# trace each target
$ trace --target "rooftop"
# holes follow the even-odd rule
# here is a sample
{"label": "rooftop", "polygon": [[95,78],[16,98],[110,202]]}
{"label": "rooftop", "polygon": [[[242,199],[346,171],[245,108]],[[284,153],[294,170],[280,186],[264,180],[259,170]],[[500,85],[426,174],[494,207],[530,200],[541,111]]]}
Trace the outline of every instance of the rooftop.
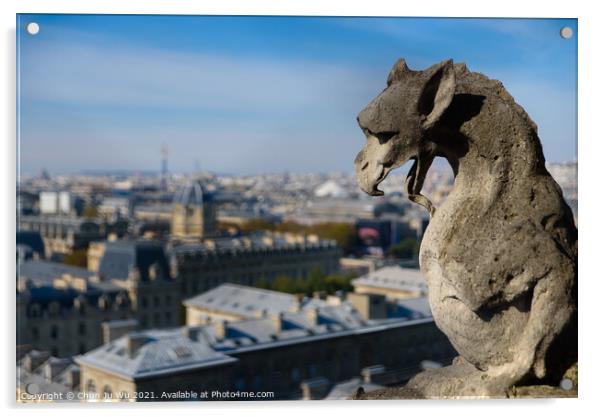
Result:
{"label": "rooftop", "polygon": [[427,291],[427,285],[419,269],[404,268],[399,266],[387,266],[353,280],[352,283],[353,286],[362,286],[388,289],[401,291],[418,292],[424,295]]}
{"label": "rooftop", "polygon": [[294,295],[268,290],[226,283],[206,292],[184,301],[183,304],[188,307],[195,307],[215,312],[222,312],[239,316],[243,318],[254,318],[263,313],[272,314],[284,311],[291,311],[298,303],[297,299]]}
{"label": "rooftop", "polygon": [[[168,330],[154,330],[132,333],[95,349],[76,359],[77,363],[102,369],[129,379],[136,379],[167,372],[171,373],[195,368],[235,362],[235,359],[213,349],[210,345],[207,338],[200,335],[193,339],[188,336],[183,329],[170,329]],[[132,346],[132,342],[137,342],[139,346]]]}
{"label": "rooftop", "polygon": [[310,236],[308,237],[299,235],[271,233],[259,233],[241,237],[227,237],[208,239],[198,243],[177,245],[173,248],[173,252],[177,255],[202,255],[218,253],[251,252],[274,250],[289,250],[306,249],[333,248],[337,246],[336,241],[330,240],[322,240]]}
{"label": "rooftop", "polygon": [[204,187],[200,180],[193,180],[175,194],[174,199],[174,204],[180,204],[184,206],[194,205],[202,207],[205,201],[212,201],[213,194],[207,192]]}
{"label": "rooftop", "polygon": [[22,278],[24,278],[37,285],[52,285],[54,280],[61,277],[66,274],[78,278],[88,279],[95,274],[84,268],[43,260],[32,260],[18,265],[17,270],[17,275]]}
{"label": "rooftop", "polygon": [[150,269],[152,265],[157,265],[167,277],[169,271],[169,267],[162,242],[147,240],[118,240],[105,242],[105,250],[99,266],[99,274],[107,278],[118,279],[128,279],[131,269],[136,269],[140,274],[140,279],[144,281],[149,279]]}
{"label": "rooftop", "polygon": [[63,394],[63,398],[67,398],[65,394],[76,391],[79,386],[79,367],[70,359],[65,359],[53,357],[42,351],[32,350],[18,361],[16,373],[17,387],[24,392],[31,395],[52,394]]}
{"label": "rooftop", "polygon": [[100,281],[93,278],[94,274],[86,269],[43,260],[30,260],[17,265],[17,276],[19,283],[19,288],[28,290],[31,300],[44,305],[53,301],[66,305],[71,305],[74,299],[80,295],[84,296],[90,301],[94,302],[103,294],[108,294],[112,297],[123,290],[115,284],[107,281]]}
{"label": "rooftop", "polygon": [[[205,304],[210,297],[232,295],[234,299],[218,303],[231,309],[230,301],[237,300],[243,305],[263,306],[269,299],[277,303],[270,307],[270,312],[260,316],[233,322],[222,321],[202,326],[193,326],[164,330],[151,330],[132,333],[95,349],[78,358],[77,362],[82,365],[89,365],[131,380],[169,373],[176,373],[194,369],[234,363],[238,353],[254,350],[268,349],[283,345],[301,343],[326,338],[339,337],[403,326],[410,326],[432,321],[432,317],[426,316],[419,312],[415,314],[401,314],[388,319],[365,320],[350,302],[331,303],[327,300],[313,298],[302,300],[297,311],[289,311],[292,301],[286,293],[279,299],[272,292],[228,284],[223,285],[204,294],[204,298],[195,297],[186,302]],[[428,304],[425,298],[414,301],[416,309],[424,311],[425,307],[419,304]],[[261,294],[267,297],[260,301]],[[411,303],[404,308],[413,308]]]}

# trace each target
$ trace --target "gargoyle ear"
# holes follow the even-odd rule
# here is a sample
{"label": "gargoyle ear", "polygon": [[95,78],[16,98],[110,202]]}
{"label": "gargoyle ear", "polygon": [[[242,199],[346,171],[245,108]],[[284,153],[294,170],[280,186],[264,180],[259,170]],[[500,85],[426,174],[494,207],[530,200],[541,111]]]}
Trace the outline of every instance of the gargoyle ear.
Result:
{"label": "gargoyle ear", "polygon": [[423,129],[428,129],[438,122],[441,117],[452,101],[455,91],[456,84],[454,67],[452,60],[447,60],[426,71],[432,74],[427,80],[423,88],[418,104],[418,112],[425,117],[422,122]]}
{"label": "gargoyle ear", "polygon": [[395,64],[391,70],[388,76],[387,82],[387,86],[389,86],[395,82],[401,80],[405,76],[412,72],[408,67],[404,58],[400,58]]}

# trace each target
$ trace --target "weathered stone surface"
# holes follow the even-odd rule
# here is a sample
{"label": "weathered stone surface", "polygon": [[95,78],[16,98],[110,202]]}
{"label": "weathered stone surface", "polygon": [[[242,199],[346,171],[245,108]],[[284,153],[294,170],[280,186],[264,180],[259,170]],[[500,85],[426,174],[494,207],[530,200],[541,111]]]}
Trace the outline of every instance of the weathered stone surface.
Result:
{"label": "weathered stone surface", "polygon": [[[465,65],[444,61],[423,71],[411,71],[401,59],[390,72],[386,89],[359,114],[358,121],[368,141],[355,160],[359,186],[370,195],[383,195],[378,186],[392,170],[413,159],[406,183],[406,192],[409,199],[427,208],[432,216],[420,249],[420,266],[429,287],[429,299],[436,323],[448,337],[462,358],[448,367],[419,374],[408,383],[406,390],[420,397],[447,398],[472,396],[507,397],[511,387],[538,384],[557,386],[565,371],[576,361],[577,279],[577,232],[570,209],[563,199],[560,188],[547,171],[536,125],[499,82],[468,70]],[[436,156],[447,158],[455,174],[454,189],[442,206],[436,209],[421,191],[426,174]]]}
{"label": "weathered stone surface", "polygon": [[[535,385],[513,386],[507,391],[506,395],[489,396],[473,396],[468,394],[452,396],[425,396],[423,392],[417,391],[408,386],[394,387],[384,388],[366,393],[361,386],[351,399],[364,400],[427,399],[456,399],[511,398],[548,398],[552,397],[557,398],[576,398],[578,395],[577,372],[577,366],[575,363],[565,374],[563,378],[570,381],[570,389],[564,389],[559,386],[543,385]],[[443,385],[448,381],[443,380]],[[437,381],[442,381],[440,377]]]}

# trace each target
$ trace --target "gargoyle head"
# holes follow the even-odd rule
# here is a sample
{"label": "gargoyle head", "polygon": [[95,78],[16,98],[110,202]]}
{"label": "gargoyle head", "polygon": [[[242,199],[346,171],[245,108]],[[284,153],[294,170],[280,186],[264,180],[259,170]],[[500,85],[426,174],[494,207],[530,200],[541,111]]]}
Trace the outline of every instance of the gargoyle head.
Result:
{"label": "gargoyle head", "polygon": [[367,143],[355,158],[355,168],[360,188],[368,194],[376,196],[385,194],[377,187],[391,171],[411,159],[415,161],[409,172],[406,182],[406,192],[410,199],[426,207],[433,214],[434,210],[430,201],[420,194],[425,176],[435,156],[435,146],[427,137],[451,103],[455,92],[455,74],[452,60],[446,60],[423,71],[413,71],[408,68],[404,60],[400,59],[394,66],[388,77],[386,89],[361,111],[357,119],[360,127],[366,135]]}

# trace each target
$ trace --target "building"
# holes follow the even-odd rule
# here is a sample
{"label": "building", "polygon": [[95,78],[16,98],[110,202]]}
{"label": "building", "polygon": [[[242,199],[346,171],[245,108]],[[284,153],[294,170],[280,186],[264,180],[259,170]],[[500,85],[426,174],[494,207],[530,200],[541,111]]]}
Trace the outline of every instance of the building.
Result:
{"label": "building", "polygon": [[174,326],[181,323],[180,312],[181,293],[177,275],[172,274],[167,255],[163,243],[159,241],[147,240],[120,240],[93,244],[88,252],[88,269],[103,279],[113,282],[126,290],[132,303],[132,314],[127,318],[134,318],[138,320],[141,328],[153,327],[158,328]]}
{"label": "building", "polygon": [[18,256],[18,262],[27,259],[34,258],[43,259],[45,256],[45,249],[44,242],[39,232],[33,231],[17,231],[16,236],[17,251],[20,256]]}
{"label": "building", "polygon": [[256,286],[266,282],[270,283],[281,275],[296,279],[307,278],[312,270],[319,269],[327,275],[338,271],[341,251],[335,241],[320,240],[316,237],[273,233],[265,233],[238,238],[220,238],[205,240],[199,243],[176,245],[170,251],[171,265],[179,279],[183,296],[191,296],[208,290],[226,282],[250,286]]}
{"label": "building", "polygon": [[410,223],[407,219],[393,218],[383,215],[376,219],[358,219],[355,225],[356,227],[360,246],[364,252],[374,255],[383,256],[389,247],[398,243],[403,239],[407,237],[417,239],[418,235],[416,230],[411,227]]}
{"label": "building", "polygon": [[[169,268],[162,246],[156,242],[141,242],[126,243],[120,242],[108,242],[97,272],[47,261],[29,261],[21,263],[18,267],[17,311],[19,344],[28,344],[37,349],[50,351],[53,356],[63,357],[82,353],[103,343],[103,334],[109,334],[102,324],[134,319],[141,328],[175,327],[182,322],[180,306],[180,287],[170,275]],[[116,325],[110,328],[116,332]]]}
{"label": "building", "polygon": [[18,217],[18,232],[26,231],[39,232],[43,240],[47,258],[51,258],[54,255],[63,255],[78,250],[87,249],[90,242],[104,240],[111,234],[113,234],[118,237],[122,237],[126,234],[128,223],[123,220],[118,220],[114,222],[108,222],[83,218],[81,217],[59,216],[22,215]]}
{"label": "building", "polygon": [[547,163],[546,166],[552,176],[560,186],[562,190],[564,199],[572,210],[575,221],[577,221],[578,215],[578,163],[576,162],[554,163]]}
{"label": "building", "polygon": [[189,183],[176,194],[172,210],[172,225],[171,234],[174,239],[193,239],[214,236],[217,232],[216,207],[213,201],[213,195],[205,190],[201,182],[197,180]]}
{"label": "building", "polygon": [[70,193],[66,191],[42,191],[39,195],[39,210],[41,214],[62,215],[60,214],[66,215],[70,214],[72,210],[72,198]]}
{"label": "building", "polygon": [[17,386],[17,402],[55,402],[68,401],[71,394],[76,395],[79,391],[80,372],[79,366],[74,363],[72,358],[58,358],[51,356],[49,352],[45,351],[31,350],[22,357],[18,359],[16,372]]}
{"label": "building", "polygon": [[97,209],[100,216],[105,218],[112,219],[126,218],[130,216],[132,208],[131,199],[127,197],[113,197],[105,197],[100,204]]}
{"label": "building", "polygon": [[34,349],[49,351],[52,356],[65,357],[83,353],[103,343],[101,328],[103,322],[131,317],[131,303],[126,289],[112,283],[99,280],[85,269],[41,260],[22,262],[17,269],[18,276],[17,297],[17,345],[30,345]]}
{"label": "building", "polygon": [[255,318],[287,311],[298,311],[300,303],[298,298],[294,295],[263,289],[243,286],[235,284],[224,284],[182,302],[186,309],[186,323],[193,326],[206,324],[220,320],[242,320]]}
{"label": "building", "polygon": [[174,205],[173,203],[166,203],[158,202],[160,203],[148,204],[136,204],[133,210],[133,215],[135,219],[145,221],[163,221],[169,224],[171,223],[173,213]]}
{"label": "building", "polygon": [[[131,333],[75,359],[81,370],[82,391],[99,393],[119,393],[120,397],[133,398],[136,392],[149,392],[148,396],[138,400],[181,400],[182,392],[197,393],[186,399],[251,399],[247,397],[224,398],[230,391],[251,392],[273,392],[274,396],[266,399],[290,399],[311,396],[318,391],[324,395],[333,383],[347,381],[363,372],[368,367],[377,365],[386,372],[389,383],[401,383],[419,371],[421,360],[431,360],[448,363],[455,352],[444,335],[438,330],[430,316],[418,319],[382,316],[381,312],[357,309],[355,301],[311,298],[302,300],[292,312],[288,302],[258,317],[212,321],[206,324],[165,330],[150,330]],[[257,290],[240,287],[241,297],[233,300],[249,300],[253,311],[264,304],[255,306]],[[358,299],[378,298],[382,301],[384,297],[356,294]],[[196,309],[196,302],[187,300],[188,308]],[[228,286],[226,293],[234,288]]]}
{"label": "building", "polygon": [[24,260],[17,268],[19,284],[18,293],[20,344],[30,344],[37,349],[50,351],[53,356],[66,356],[81,353],[101,344],[103,340],[103,323],[119,320],[135,319],[141,329],[174,327],[184,323],[184,313],[181,307],[182,300],[227,282],[252,285],[284,275],[299,278],[306,276],[316,267],[328,274],[337,270],[340,251],[334,242],[291,236],[262,235],[239,240],[229,238],[206,240],[201,243],[165,247],[164,242],[149,240],[122,240],[91,243],[88,253],[88,269],[74,267],[52,262],[36,260]]}
{"label": "building", "polygon": [[378,294],[386,296],[388,300],[421,297],[427,295],[427,285],[419,269],[405,268],[398,266],[387,266],[353,280],[352,284],[354,288],[354,292],[361,294]]}
{"label": "building", "polygon": [[347,190],[334,180],[329,180],[324,183],[318,186],[314,191],[314,196],[320,198],[330,198],[341,199],[348,198],[349,194]]}

